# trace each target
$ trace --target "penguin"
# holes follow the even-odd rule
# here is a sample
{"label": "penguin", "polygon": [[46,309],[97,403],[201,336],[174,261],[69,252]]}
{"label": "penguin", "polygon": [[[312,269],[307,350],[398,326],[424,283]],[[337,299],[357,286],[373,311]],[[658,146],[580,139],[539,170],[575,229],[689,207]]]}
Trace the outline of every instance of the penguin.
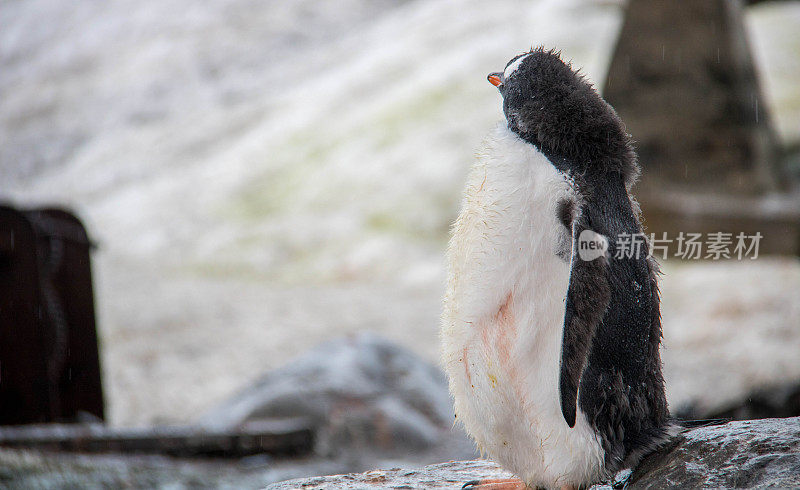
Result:
{"label": "penguin", "polygon": [[488,81],[499,89],[505,119],[488,134],[469,174],[460,214],[454,223],[447,253],[448,270],[441,329],[443,360],[457,418],[481,450],[519,478],[468,482],[463,488],[521,489],[532,488],[582,488],[611,478],[620,470],[634,467],[643,456],[669,441],[679,431],[668,412],[659,350],[662,337],[657,264],[647,253],[646,243],[634,254],[624,248],[628,236],[643,239],[639,208],[630,191],[640,172],[631,138],[619,116],[584,77],[554,51],[537,48],[510,59],[503,72],[489,74]]}

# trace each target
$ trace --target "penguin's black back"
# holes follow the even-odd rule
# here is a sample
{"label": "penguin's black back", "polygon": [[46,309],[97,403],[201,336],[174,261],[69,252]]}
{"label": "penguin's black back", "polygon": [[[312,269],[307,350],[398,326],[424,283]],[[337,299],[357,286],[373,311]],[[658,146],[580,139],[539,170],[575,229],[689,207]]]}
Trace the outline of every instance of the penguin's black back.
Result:
{"label": "penguin's black back", "polygon": [[659,294],[657,283],[657,266],[651,258],[643,258],[647,253],[647,244],[642,242],[642,257],[614,258],[621,244],[615,239],[622,234],[636,235],[641,232],[641,226],[631,205],[620,176],[616,175],[619,182],[607,186],[595,185],[596,193],[620,194],[616,196],[602,196],[603,201],[615,203],[615,209],[599,208],[600,212],[588,211],[590,225],[612,231],[606,272],[612,293],[604,314],[595,334],[580,385],[579,406],[600,436],[606,455],[606,466],[615,471],[653,449],[668,438],[670,419],[667,406],[659,350],[662,335]]}

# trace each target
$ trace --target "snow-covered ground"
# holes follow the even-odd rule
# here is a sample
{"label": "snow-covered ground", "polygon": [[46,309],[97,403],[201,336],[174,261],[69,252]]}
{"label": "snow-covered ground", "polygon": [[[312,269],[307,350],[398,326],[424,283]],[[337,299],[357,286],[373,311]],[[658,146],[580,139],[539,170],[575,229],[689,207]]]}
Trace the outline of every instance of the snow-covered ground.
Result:
{"label": "snow-covered ground", "polygon": [[[94,265],[109,416],[114,425],[188,421],[252,380],[325,339],[364,329],[376,330],[436,360],[443,249],[472,154],[487,130],[500,118],[499,96],[484,77],[530,45],[555,46],[594,81],[602,80],[622,17],[620,1],[504,0],[490,3],[471,0],[257,2],[253,0],[169,1],[95,0],[67,3],[54,0],[8,0],[0,9],[0,196],[21,204],[58,203],[74,207],[100,245]],[[779,328],[800,326],[795,291],[800,290],[800,265],[795,261],[759,261],[755,264],[703,264],[666,267],[664,311],[670,353],[670,332],[708,321],[745,328],[749,321],[764,321]],[[750,8],[747,18],[768,98],[784,141],[800,141],[800,38],[792,27],[800,24],[800,2]],[[776,307],[737,310],[737,316],[722,315],[713,307],[730,301],[720,293],[713,304],[698,305],[695,299],[714,287],[747,292],[754,303]],[[777,284],[758,279],[767,273],[780,275]]]}

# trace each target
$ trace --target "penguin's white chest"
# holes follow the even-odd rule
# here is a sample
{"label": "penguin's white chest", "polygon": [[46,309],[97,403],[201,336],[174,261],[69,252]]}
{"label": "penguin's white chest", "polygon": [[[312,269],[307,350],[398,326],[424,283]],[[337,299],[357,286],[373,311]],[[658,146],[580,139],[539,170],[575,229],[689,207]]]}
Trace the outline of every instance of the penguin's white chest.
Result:
{"label": "penguin's white chest", "polygon": [[567,425],[560,411],[558,385],[564,314],[564,301],[569,281],[570,231],[557,219],[558,202],[577,200],[571,185],[534,146],[523,141],[502,125],[492,132],[470,175],[460,216],[455,224],[448,252],[448,282],[444,305],[442,331],[444,362],[455,404],[456,416],[484,452],[532,486],[551,487],[592,481],[603,471],[603,450],[581,411],[574,429]]}

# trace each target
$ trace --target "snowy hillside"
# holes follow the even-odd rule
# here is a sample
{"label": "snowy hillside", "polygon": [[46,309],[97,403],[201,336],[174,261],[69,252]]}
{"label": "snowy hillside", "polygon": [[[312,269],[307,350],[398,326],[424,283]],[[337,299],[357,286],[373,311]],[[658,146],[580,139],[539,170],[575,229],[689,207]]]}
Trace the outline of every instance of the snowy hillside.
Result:
{"label": "snowy hillside", "polygon": [[[375,329],[435,360],[443,248],[472,155],[484,134],[501,118],[499,96],[484,77],[533,44],[557,47],[595,82],[603,78],[621,18],[620,2],[502,0],[488,4],[474,0],[256,2],[252,0],[87,1],[6,1],[0,11],[0,197],[20,204],[57,203],[74,207],[100,245],[94,266],[111,422],[120,425],[187,420],[262,373],[327,338],[362,329]],[[800,23],[800,9],[795,3],[776,14],[770,6],[753,10],[749,17],[770,100],[780,102],[777,119],[785,139],[800,139],[800,95],[794,82],[800,72],[795,50],[800,42],[788,26]]]}

